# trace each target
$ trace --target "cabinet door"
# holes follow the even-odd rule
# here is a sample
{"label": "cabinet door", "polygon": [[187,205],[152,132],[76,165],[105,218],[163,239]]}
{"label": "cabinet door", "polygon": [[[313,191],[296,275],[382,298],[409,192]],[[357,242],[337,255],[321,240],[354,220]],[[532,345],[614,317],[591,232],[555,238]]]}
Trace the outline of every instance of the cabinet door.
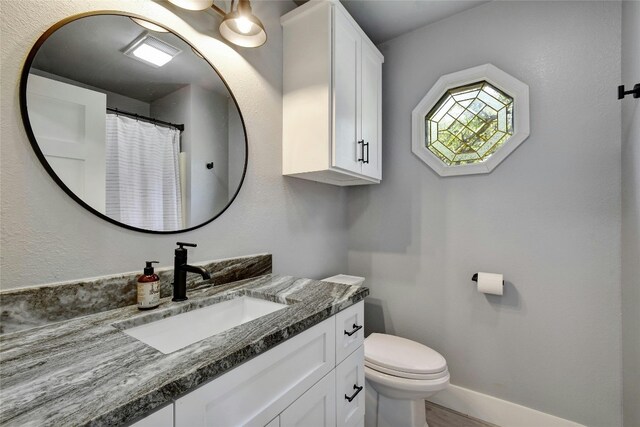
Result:
{"label": "cabinet door", "polygon": [[325,427],[336,426],[336,406],[335,371],[332,371],[306,392],[290,406],[280,415],[280,427]]}
{"label": "cabinet door", "polygon": [[361,98],[359,80],[360,71],[361,37],[359,33],[339,8],[334,7],[334,33],[333,43],[334,47],[333,60],[334,132],[332,156],[332,165],[352,172],[361,173],[361,159],[362,144],[358,144],[360,133],[359,103]]}
{"label": "cabinet door", "polygon": [[336,378],[337,422],[337,427],[359,427],[363,424],[365,412],[365,392],[364,388],[365,384],[364,369],[364,346],[362,345],[341,363],[336,367]]}
{"label": "cabinet door", "polygon": [[364,161],[362,165],[362,173],[367,176],[372,177],[381,180],[381,103],[382,81],[382,65],[379,57],[372,47],[363,42],[362,46],[361,69],[361,126],[362,130],[361,137],[365,144],[364,155]]}

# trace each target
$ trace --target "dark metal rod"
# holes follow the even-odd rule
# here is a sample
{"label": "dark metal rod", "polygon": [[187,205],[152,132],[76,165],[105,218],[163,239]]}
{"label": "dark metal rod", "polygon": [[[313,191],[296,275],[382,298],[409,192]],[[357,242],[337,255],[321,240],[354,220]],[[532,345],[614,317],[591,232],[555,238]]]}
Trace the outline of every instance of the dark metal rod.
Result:
{"label": "dark metal rod", "polygon": [[356,390],[351,396],[349,396],[345,394],[345,399],[349,402],[353,401],[358,394],[362,391],[364,387],[362,386],[357,386],[357,384],[354,384],[353,389]]}
{"label": "dark metal rod", "polygon": [[345,330],[344,329],[344,334],[348,336],[352,336],[354,334],[359,330],[363,328],[363,326],[361,325],[357,325],[355,322],[352,327],[353,327],[352,331],[348,332]]}
{"label": "dark metal rod", "polygon": [[149,117],[143,116],[138,114],[125,111],[115,108],[107,107],[106,110],[112,113],[119,114],[130,117],[147,122],[159,125],[176,128],[181,132],[183,132],[185,128],[184,124],[175,124],[168,122]]}
{"label": "dark metal rod", "polygon": [[640,98],[640,83],[638,83],[634,85],[633,89],[626,91],[625,90],[625,86],[623,85],[618,86],[618,99],[622,99],[627,95],[633,95],[633,98]]}
{"label": "dark metal rod", "polygon": [[214,4],[212,4],[211,8],[222,17],[226,16],[226,12],[222,9]]}

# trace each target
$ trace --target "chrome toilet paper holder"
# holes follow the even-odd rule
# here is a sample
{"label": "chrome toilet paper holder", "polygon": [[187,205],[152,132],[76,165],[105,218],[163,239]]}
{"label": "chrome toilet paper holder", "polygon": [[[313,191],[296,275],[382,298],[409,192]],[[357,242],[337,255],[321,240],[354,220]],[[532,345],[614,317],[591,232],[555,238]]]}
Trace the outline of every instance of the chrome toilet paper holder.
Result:
{"label": "chrome toilet paper holder", "polygon": [[[475,282],[479,281],[478,280],[478,273],[477,273],[473,274],[473,275],[471,280]],[[504,287],[505,282],[503,279],[502,284]]]}

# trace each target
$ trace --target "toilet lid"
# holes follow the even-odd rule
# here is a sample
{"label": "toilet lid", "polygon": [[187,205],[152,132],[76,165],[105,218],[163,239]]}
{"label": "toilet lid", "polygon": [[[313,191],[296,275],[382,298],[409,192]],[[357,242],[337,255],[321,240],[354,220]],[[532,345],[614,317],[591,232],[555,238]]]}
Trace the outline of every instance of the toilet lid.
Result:
{"label": "toilet lid", "polygon": [[400,373],[427,374],[439,373],[447,369],[446,360],[439,353],[428,347],[414,341],[392,335],[373,333],[364,340],[365,360],[371,364]]}
{"label": "toilet lid", "polygon": [[434,373],[427,374],[402,372],[394,370],[377,365],[365,360],[365,366],[373,370],[392,376],[404,379],[423,380],[421,381],[432,380],[437,380],[445,377],[449,375],[448,367],[442,371]]}

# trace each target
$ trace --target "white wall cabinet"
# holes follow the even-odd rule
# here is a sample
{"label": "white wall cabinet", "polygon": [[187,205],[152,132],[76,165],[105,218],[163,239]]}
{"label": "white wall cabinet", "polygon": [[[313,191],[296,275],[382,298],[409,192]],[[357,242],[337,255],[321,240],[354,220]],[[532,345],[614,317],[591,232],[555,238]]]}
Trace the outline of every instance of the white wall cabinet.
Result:
{"label": "white wall cabinet", "polygon": [[344,8],[338,1],[327,0],[309,2],[282,16],[284,57],[283,96],[283,174],[342,186],[377,183],[381,181],[381,81],[383,56]]}
{"label": "white wall cabinet", "polygon": [[289,427],[293,426],[346,427],[364,427],[364,331],[363,327],[364,303],[361,301],[253,359],[207,383],[177,400],[173,404],[155,412],[133,425],[137,427],[156,426],[172,427],[224,426]]}

